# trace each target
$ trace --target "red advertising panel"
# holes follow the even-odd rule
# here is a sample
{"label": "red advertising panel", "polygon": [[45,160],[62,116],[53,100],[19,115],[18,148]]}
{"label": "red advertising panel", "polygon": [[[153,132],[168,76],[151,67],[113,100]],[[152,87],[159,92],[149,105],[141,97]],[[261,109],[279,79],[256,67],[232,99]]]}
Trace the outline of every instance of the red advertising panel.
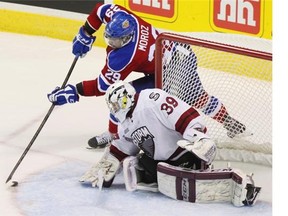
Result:
{"label": "red advertising panel", "polygon": [[158,16],[168,18],[173,18],[173,17],[175,13],[175,1],[177,0],[128,0],[128,5],[130,9],[136,12],[144,13],[146,14]]}
{"label": "red advertising panel", "polygon": [[216,27],[225,29],[236,30],[234,31],[244,32],[252,34],[259,34],[261,27],[261,8],[262,0],[211,0],[215,2],[213,2],[213,9],[212,7],[213,15],[213,23]]}

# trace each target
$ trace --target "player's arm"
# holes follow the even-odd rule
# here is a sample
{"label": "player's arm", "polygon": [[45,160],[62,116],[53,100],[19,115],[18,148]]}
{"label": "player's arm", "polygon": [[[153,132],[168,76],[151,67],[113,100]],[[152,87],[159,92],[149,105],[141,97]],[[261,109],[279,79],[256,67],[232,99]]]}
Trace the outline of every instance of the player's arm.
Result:
{"label": "player's arm", "polygon": [[99,96],[104,95],[108,87],[112,84],[120,80],[124,80],[131,72],[135,70],[136,65],[135,64],[136,61],[133,59],[133,55],[130,53],[134,52],[129,49],[123,48],[117,51],[107,48],[107,57],[106,62],[99,76],[94,80],[90,80],[81,82],[76,85],[78,93],[82,96]]}
{"label": "player's arm", "polygon": [[120,10],[124,10],[121,6],[110,4],[97,3],[87,18],[87,19],[83,26],[81,26],[78,32],[78,33],[73,40],[73,42],[72,53],[77,56],[84,57],[87,53],[89,51],[92,49],[92,45],[96,39],[96,37],[92,35],[100,28],[103,23],[105,24],[109,22],[111,19],[112,15],[116,12]]}
{"label": "player's arm", "polygon": [[178,140],[177,145],[193,153],[202,160],[206,162],[207,164],[211,164],[213,161],[216,155],[216,144],[213,139],[210,138],[206,133],[206,128],[202,122],[201,123],[202,119],[200,115],[195,119],[191,120],[189,124],[187,126],[183,134],[183,140]]}
{"label": "player's arm", "polygon": [[204,161],[209,164],[213,161],[216,155],[216,145],[214,141],[206,134],[206,128],[204,124],[203,120],[197,110],[190,106],[186,103],[179,99],[160,90],[157,94],[159,94],[158,108],[159,118],[164,125],[181,133],[184,139],[177,142],[180,147],[185,149],[193,153],[198,157]]}
{"label": "player's arm", "polygon": [[102,11],[101,13],[101,9],[104,5],[99,3],[98,2],[89,15],[86,21],[83,26],[81,26],[79,30],[77,35],[75,36],[73,40],[72,53],[76,56],[84,57],[92,48],[93,44],[97,37],[92,35],[99,29],[103,22],[103,17],[102,19],[100,15],[104,16]]}
{"label": "player's arm", "polygon": [[99,82],[99,77],[95,78],[97,79],[92,80],[88,80],[77,83],[76,86],[77,92],[82,96],[101,96],[105,94],[105,91],[100,88],[99,90],[100,85]]}
{"label": "player's arm", "polygon": [[175,124],[175,130],[182,134],[184,139],[177,142],[177,145],[184,149],[185,149],[193,153],[199,158],[204,161],[208,164],[211,164],[214,159],[216,155],[216,144],[206,133],[207,130],[204,122],[197,110],[180,100],[174,97],[168,95],[166,98],[166,106],[165,104],[166,111],[170,113],[167,118],[170,122]]}
{"label": "player's arm", "polygon": [[[106,63],[102,70],[100,75],[96,79],[83,81],[78,83],[74,86],[70,84],[65,87],[65,89],[61,89],[58,87],[50,93],[48,94],[48,98],[50,102],[54,103],[56,105],[62,105],[68,103],[73,103],[79,100],[79,96],[100,96],[104,95],[108,87],[115,82],[120,80],[124,80],[132,71],[134,67],[134,63],[130,63],[126,65],[120,65],[121,70],[117,71],[112,70],[108,65],[108,63]],[[117,56],[115,56],[114,59],[110,59],[110,62],[114,62],[115,58],[117,59]]]}
{"label": "player's arm", "polygon": [[76,83],[77,92],[82,96],[100,96],[104,95],[106,91],[109,86],[117,81],[122,80],[123,80],[131,73],[131,69],[130,64],[121,71],[116,71],[110,70],[106,63],[101,72],[101,73],[96,79],[92,80],[83,81],[77,84]]}

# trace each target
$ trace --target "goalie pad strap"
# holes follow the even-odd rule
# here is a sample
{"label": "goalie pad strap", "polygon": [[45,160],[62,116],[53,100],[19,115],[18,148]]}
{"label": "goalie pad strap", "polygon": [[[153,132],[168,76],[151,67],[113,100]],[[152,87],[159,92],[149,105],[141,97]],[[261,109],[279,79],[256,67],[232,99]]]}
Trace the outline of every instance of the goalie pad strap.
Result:
{"label": "goalie pad strap", "polygon": [[[181,167],[177,167],[167,164],[164,167],[163,163],[158,163],[157,170],[168,175],[172,175],[181,178],[187,178],[197,180],[195,179],[201,180],[220,179],[226,179],[231,178],[236,182],[240,184],[242,183],[242,178],[231,170],[232,169],[226,168],[228,169],[216,169],[217,172],[199,172],[191,173],[191,169],[186,169]],[[171,170],[172,166],[174,170]],[[177,172],[174,171],[177,170]],[[222,170],[221,171],[221,172],[218,171]]]}

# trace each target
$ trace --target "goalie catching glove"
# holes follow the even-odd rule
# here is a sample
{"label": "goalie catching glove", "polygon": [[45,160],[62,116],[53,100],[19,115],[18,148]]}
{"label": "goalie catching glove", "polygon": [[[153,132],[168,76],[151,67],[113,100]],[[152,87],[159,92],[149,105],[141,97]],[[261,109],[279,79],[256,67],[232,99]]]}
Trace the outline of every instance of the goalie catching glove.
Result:
{"label": "goalie catching glove", "polygon": [[77,88],[72,85],[68,84],[64,89],[60,89],[60,87],[56,87],[51,93],[47,95],[49,101],[55,105],[62,105],[68,103],[74,103],[78,101],[79,101],[79,96],[76,89]]}
{"label": "goalie catching glove", "polygon": [[106,148],[106,151],[100,161],[98,162],[94,165],[81,177],[79,181],[83,183],[91,183],[92,187],[97,187],[101,190],[102,186],[106,187],[110,187],[118,170],[120,166],[120,161],[109,152],[109,148]]}
{"label": "goalie catching glove", "polygon": [[[190,139],[188,140],[178,140],[177,145],[193,153],[202,160],[206,162],[207,164],[211,164],[214,159],[216,155],[216,146],[214,141],[207,136],[207,135],[196,129],[191,129],[188,135],[186,136]],[[192,133],[194,135],[191,135],[191,131]]]}

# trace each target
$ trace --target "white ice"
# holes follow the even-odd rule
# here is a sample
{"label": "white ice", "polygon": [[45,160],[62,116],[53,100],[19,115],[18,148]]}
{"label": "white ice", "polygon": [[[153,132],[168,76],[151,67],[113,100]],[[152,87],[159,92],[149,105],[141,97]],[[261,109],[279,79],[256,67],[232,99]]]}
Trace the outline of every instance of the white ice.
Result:
{"label": "white ice", "polygon": [[[9,174],[34,135],[51,105],[47,99],[46,95],[57,86],[61,86],[74,58],[71,52],[71,42],[64,41],[41,37],[2,33],[0,35],[0,63],[1,67],[0,96],[1,101],[0,112],[1,119],[0,136],[0,216],[72,216],[113,215],[117,216],[136,215],[155,215],[159,216],[176,215],[242,215],[265,216],[272,215],[272,168],[264,166],[238,163],[232,163],[233,167],[241,168],[248,173],[253,171],[257,185],[262,186],[262,193],[257,204],[253,207],[246,207],[236,208],[230,203],[196,204],[173,200],[160,194],[139,191],[130,193],[126,191],[123,182],[122,175],[117,176],[111,188],[101,190],[81,185],[77,179],[102,155],[103,151],[92,151],[86,149],[88,138],[107,130],[108,113],[103,97],[81,98],[79,103],[66,105],[55,109],[12,178],[20,183],[17,187],[9,187],[5,182]],[[94,47],[85,58],[79,59],[68,83],[75,84],[81,81],[95,78],[99,73],[105,61],[105,49]],[[216,166],[225,166],[224,162],[216,162]],[[134,79],[140,75],[131,75],[128,79]]]}

